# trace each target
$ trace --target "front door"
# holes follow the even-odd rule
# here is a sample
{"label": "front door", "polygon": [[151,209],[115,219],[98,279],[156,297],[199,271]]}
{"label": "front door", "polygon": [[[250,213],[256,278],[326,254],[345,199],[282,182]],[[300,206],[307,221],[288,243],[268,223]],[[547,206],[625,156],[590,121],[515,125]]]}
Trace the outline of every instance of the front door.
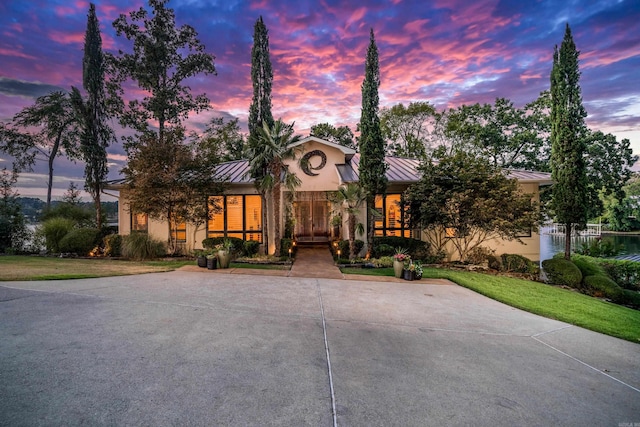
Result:
{"label": "front door", "polygon": [[294,202],[295,216],[295,238],[300,241],[328,241],[329,233],[329,225],[330,206],[327,200],[325,192],[298,192],[296,195],[296,202]]}

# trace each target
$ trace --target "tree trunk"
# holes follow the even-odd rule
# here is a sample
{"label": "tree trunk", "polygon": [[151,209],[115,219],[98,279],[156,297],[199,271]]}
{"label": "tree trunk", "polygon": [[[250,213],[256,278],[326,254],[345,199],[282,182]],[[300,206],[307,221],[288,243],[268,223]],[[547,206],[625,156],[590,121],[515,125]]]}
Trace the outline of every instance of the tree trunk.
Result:
{"label": "tree trunk", "polygon": [[47,201],[46,203],[47,209],[50,208],[51,200],[52,189],[53,175],[53,164],[59,148],[60,142],[62,135],[63,134],[59,133],[56,139],[49,155],[48,162],[48,172],[47,195]]}
{"label": "tree trunk", "polygon": [[94,202],[96,210],[96,226],[98,229],[102,229],[102,220],[101,199],[99,191],[100,190],[96,191],[95,190]]}
{"label": "tree trunk", "polygon": [[262,231],[263,243],[265,250],[265,255],[269,255],[269,250],[268,227],[268,211],[267,213],[268,206],[266,194],[266,191],[262,191],[261,196],[263,205],[262,210]]}
{"label": "tree trunk", "polygon": [[281,243],[280,234],[280,207],[281,185],[279,179],[279,170],[278,174],[274,184],[272,199],[273,197],[274,215],[274,232],[275,256],[280,256]]}
{"label": "tree trunk", "polygon": [[570,260],[571,256],[571,241],[572,229],[572,225],[571,223],[567,223],[566,225],[565,223],[565,256],[564,256],[566,260]]}
{"label": "tree trunk", "polygon": [[349,213],[348,223],[349,231],[349,242],[350,252],[349,259],[352,260],[356,258],[356,254],[355,252],[356,248],[355,241],[356,221],[356,217],[353,213]]}

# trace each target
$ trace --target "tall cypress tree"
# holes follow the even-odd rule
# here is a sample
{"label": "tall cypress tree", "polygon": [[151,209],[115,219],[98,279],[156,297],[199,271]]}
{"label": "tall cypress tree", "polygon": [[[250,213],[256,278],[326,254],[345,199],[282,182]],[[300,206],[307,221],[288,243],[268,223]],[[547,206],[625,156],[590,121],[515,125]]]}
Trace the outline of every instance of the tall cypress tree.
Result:
{"label": "tall cypress tree", "polygon": [[388,166],[385,162],[385,146],[381,131],[380,120],[378,115],[379,107],[379,96],[378,91],[380,83],[380,77],[378,55],[378,51],[375,41],[373,29],[370,31],[370,42],[367,52],[365,67],[365,76],[362,86],[362,107],[360,125],[361,134],[359,140],[360,161],[359,168],[359,180],[367,196],[367,249],[370,254],[372,248],[374,232],[374,222],[372,212],[377,194],[385,195],[387,184],[386,171]]}
{"label": "tall cypress tree", "polygon": [[[261,144],[260,131],[265,123],[270,130],[274,124],[274,120],[271,109],[271,94],[273,75],[269,52],[269,43],[268,32],[261,15],[254,25],[254,43],[252,49],[252,62],[251,73],[253,88],[253,96],[249,111],[248,126],[249,130],[248,145],[249,151],[253,153],[261,153]],[[269,248],[268,233],[268,221],[266,192],[261,190],[263,209],[263,241],[267,253]],[[250,173],[257,185],[267,173],[267,164],[263,162],[252,162]]]}
{"label": "tall cypress tree", "polygon": [[551,141],[552,145],[551,162],[553,185],[552,207],[558,222],[564,224],[566,232],[565,251],[565,258],[570,260],[572,228],[582,229],[586,226],[588,203],[588,188],[586,176],[586,127],[584,121],[587,114],[583,106],[580,86],[579,55],[572,37],[570,28],[567,23],[563,41],[559,49],[555,45],[550,82],[551,96]]}
{"label": "tall cypress tree", "polygon": [[99,23],[95,11],[95,6],[92,2],[89,9],[85,39],[83,63],[83,86],[87,94],[85,101],[76,88],[72,88],[72,98],[75,108],[79,115],[81,132],[80,137],[82,155],[85,162],[85,189],[93,198],[96,211],[96,224],[99,229],[102,224],[101,194],[108,171],[106,149],[114,136],[112,131],[108,124],[108,115],[106,110],[105,83],[104,76],[105,72]]}

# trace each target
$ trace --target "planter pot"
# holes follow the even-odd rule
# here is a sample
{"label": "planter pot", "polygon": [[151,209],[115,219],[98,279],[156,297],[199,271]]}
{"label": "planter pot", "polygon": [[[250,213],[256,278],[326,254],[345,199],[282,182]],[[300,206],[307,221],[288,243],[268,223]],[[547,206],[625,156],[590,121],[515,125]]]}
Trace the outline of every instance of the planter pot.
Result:
{"label": "planter pot", "polygon": [[408,270],[404,270],[404,279],[410,281],[416,280],[415,279],[415,271]]}
{"label": "planter pot", "polygon": [[209,257],[211,258],[206,258],[206,268],[210,270],[217,269],[217,258],[215,257]]}
{"label": "planter pot", "polygon": [[207,266],[207,258],[204,256],[198,256],[197,259],[197,263],[198,267],[202,268],[206,268]]}
{"label": "planter pot", "polygon": [[229,268],[231,257],[231,256],[230,252],[224,250],[220,250],[219,252],[218,250],[218,258],[221,270],[222,269],[224,269]]}
{"label": "planter pot", "polygon": [[394,274],[396,278],[402,278],[404,266],[404,264],[403,262],[394,260],[393,265],[394,270]]}

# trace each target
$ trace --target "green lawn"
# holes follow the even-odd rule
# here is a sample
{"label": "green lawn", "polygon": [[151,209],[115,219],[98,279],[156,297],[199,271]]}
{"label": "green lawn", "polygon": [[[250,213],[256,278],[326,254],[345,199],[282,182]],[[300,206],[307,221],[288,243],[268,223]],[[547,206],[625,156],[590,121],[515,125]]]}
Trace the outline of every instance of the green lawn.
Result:
{"label": "green lawn", "polygon": [[[609,303],[577,292],[527,280],[462,271],[456,271],[432,268],[424,268],[423,278],[439,278],[446,279],[491,298],[517,308],[549,318],[554,319],[640,344],[640,311]],[[393,276],[393,269],[371,269],[343,268],[343,274],[364,274],[386,276]]]}

